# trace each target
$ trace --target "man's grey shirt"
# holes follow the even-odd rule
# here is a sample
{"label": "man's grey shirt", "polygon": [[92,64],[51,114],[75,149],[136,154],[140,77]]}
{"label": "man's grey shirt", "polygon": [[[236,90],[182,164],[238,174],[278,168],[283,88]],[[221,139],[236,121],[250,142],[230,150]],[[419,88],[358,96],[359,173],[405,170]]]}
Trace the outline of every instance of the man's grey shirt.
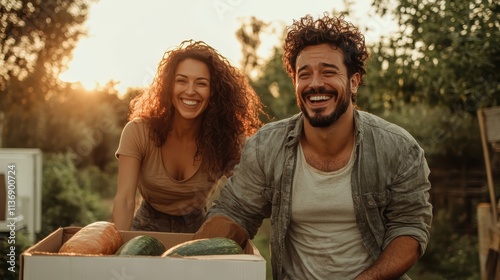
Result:
{"label": "man's grey shirt", "polygon": [[[356,141],[355,161],[352,173],[352,196],[357,225],[363,239],[363,243],[373,260],[377,259],[388,244],[397,236],[412,236],[420,243],[420,256],[424,253],[430,237],[429,231],[432,219],[432,206],[429,201],[430,184],[428,177],[430,172],[422,149],[414,138],[404,129],[367,112],[354,110]],[[304,116],[300,113],[290,118],[267,124],[248,140],[244,146],[241,160],[221,192],[221,196],[210,210],[208,216],[225,215],[242,225],[249,233],[250,238],[254,237],[264,218],[270,218],[271,226],[271,259],[274,279],[282,279],[282,264],[286,235],[291,216],[291,197],[294,174],[296,166],[297,147],[303,128]],[[405,276],[400,279],[410,279]]]}

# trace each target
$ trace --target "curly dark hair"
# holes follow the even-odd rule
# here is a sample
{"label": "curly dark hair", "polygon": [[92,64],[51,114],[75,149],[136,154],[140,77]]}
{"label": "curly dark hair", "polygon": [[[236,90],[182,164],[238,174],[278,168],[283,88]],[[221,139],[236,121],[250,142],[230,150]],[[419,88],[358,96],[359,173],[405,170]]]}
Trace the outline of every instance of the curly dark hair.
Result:
{"label": "curly dark hair", "polygon": [[338,48],[344,52],[345,62],[349,77],[356,73],[360,73],[360,85],[363,84],[363,77],[366,73],[365,66],[365,61],[369,56],[365,43],[364,35],[351,23],[346,21],[343,14],[338,17],[332,16],[325,12],[322,17],[315,20],[311,15],[306,15],[298,20],[294,20],[292,25],[287,27],[287,34],[283,46],[284,51],[283,58],[283,64],[287,73],[295,83],[296,65],[296,59],[300,52],[307,46],[316,45],[326,43]]}
{"label": "curly dark hair", "polygon": [[251,135],[263,125],[259,117],[263,112],[263,105],[244,74],[236,68],[216,50],[202,41],[186,40],[177,47],[166,52],[159,64],[156,75],[149,89],[132,100],[129,120],[140,118],[146,121],[150,129],[150,137],[159,148],[164,144],[172,127],[173,116],[175,108],[172,103],[173,88],[175,72],[180,62],[189,58],[201,61],[208,66],[211,78],[210,85],[211,94],[207,108],[203,113],[201,130],[196,140],[197,148],[195,159],[202,158],[209,175],[212,180],[231,172],[234,166],[240,159],[242,146],[246,137]]}

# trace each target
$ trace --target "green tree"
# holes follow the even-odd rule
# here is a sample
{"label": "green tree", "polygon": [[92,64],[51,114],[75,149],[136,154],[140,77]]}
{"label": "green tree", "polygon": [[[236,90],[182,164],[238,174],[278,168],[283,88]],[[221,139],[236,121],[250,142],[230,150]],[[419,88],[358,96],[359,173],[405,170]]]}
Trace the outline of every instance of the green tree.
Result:
{"label": "green tree", "polygon": [[378,0],[374,0],[373,5],[379,15],[392,14],[400,28],[396,33],[370,45],[372,57],[367,63],[366,85],[360,88],[358,103],[362,109],[381,115],[411,131],[426,151],[429,160],[444,166],[459,168],[476,166],[482,160],[475,113],[478,107],[500,105],[500,73],[497,68],[500,63],[500,27],[499,4],[493,0],[457,1],[402,0],[389,2]]}
{"label": "green tree", "polygon": [[90,92],[80,88],[69,87],[60,94],[47,99],[41,107],[45,109],[40,118],[40,130],[37,137],[38,145],[43,151],[52,153],[68,151],[72,151],[76,156],[76,163],[78,167],[94,164],[103,170],[109,162],[115,160],[114,154],[116,150],[123,125],[123,118],[127,116],[128,104],[118,97],[118,93],[114,88],[114,83],[110,82],[106,85]]}
{"label": "green tree", "polygon": [[[0,9],[0,69],[0,113],[3,117],[4,123],[0,124],[4,146],[15,147],[31,147],[35,146],[34,140],[39,129],[39,119],[32,116],[39,116],[43,111],[39,105],[49,96],[58,93],[60,89],[58,75],[65,67],[78,40],[85,32],[83,25],[87,17],[89,5],[93,0],[11,0],[1,2]],[[9,139],[5,139],[8,135]]]}
{"label": "green tree", "polygon": [[389,38],[384,38],[372,46],[373,58],[365,89],[376,107],[392,108],[401,104],[424,102],[433,105],[444,105],[455,111],[475,112],[478,107],[496,105],[500,104],[500,73],[497,68],[500,63],[500,4],[494,0],[457,0],[453,1],[441,0],[408,0],[390,1],[374,0],[373,4],[380,16],[391,12],[400,27],[399,31]]}
{"label": "green tree", "polygon": [[[0,9],[0,53],[3,58],[0,62],[0,90],[5,90],[6,84],[10,79],[15,78],[22,80],[31,74],[39,71],[44,72],[47,78],[52,79],[58,75],[71,55],[71,52],[81,35],[86,34],[82,24],[86,21],[90,0],[50,0],[46,1],[38,0],[10,0],[1,2]],[[28,96],[22,96],[15,99],[22,100]]]}
{"label": "green tree", "polygon": [[300,111],[297,105],[295,91],[293,84],[290,78],[286,73],[282,65],[282,60],[283,50],[279,47],[274,47],[272,55],[263,65],[259,76],[251,82],[254,88],[259,95],[262,101],[266,106],[267,112],[272,119],[281,119],[292,116]]}
{"label": "green tree", "polygon": [[75,155],[71,153],[58,153],[54,154],[44,154],[42,193],[42,229],[37,238],[43,238],[56,229],[60,227],[71,226],[84,226],[92,222],[102,220],[108,220],[111,214],[103,204],[99,195],[81,185],[77,178],[78,170],[74,164]]}
{"label": "green tree", "polygon": [[236,37],[242,46],[242,59],[241,63],[243,72],[250,76],[254,73],[258,71],[262,63],[262,59],[258,56],[257,51],[261,44],[260,34],[270,25],[265,22],[254,17],[241,20],[242,24],[235,34]]}
{"label": "green tree", "polygon": [[261,43],[261,36],[263,32],[269,32],[283,39],[284,34],[278,35],[275,30],[271,29],[270,24],[251,16],[249,19],[242,21],[242,25],[236,32],[236,36],[242,45],[242,52],[243,56],[242,65],[242,70],[249,76],[252,85],[266,107],[266,112],[271,119],[281,119],[292,115],[298,112],[296,101],[295,93],[292,82],[284,70],[282,62],[282,58],[283,52],[282,48],[277,46],[272,49],[272,55],[268,58],[260,58],[258,54],[258,50]]}

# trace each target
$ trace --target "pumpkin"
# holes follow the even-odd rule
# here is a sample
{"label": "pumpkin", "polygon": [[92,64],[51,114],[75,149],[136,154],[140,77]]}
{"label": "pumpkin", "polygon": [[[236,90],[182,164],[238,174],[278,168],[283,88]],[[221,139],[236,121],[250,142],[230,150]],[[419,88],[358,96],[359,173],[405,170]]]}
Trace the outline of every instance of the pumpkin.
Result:
{"label": "pumpkin", "polygon": [[59,253],[90,254],[99,255],[113,255],[119,248],[123,242],[120,232],[113,223],[105,221],[97,221],[82,228],[78,231],[64,243],[62,245],[59,250]]}

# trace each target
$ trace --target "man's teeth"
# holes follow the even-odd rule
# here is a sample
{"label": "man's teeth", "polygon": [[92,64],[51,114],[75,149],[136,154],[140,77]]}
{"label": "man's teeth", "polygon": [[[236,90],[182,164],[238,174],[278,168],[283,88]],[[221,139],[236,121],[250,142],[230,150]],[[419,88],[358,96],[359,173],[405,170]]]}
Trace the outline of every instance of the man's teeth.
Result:
{"label": "man's teeth", "polygon": [[199,102],[198,101],[194,100],[188,100],[184,99],[181,101],[187,105],[195,105]]}
{"label": "man's teeth", "polygon": [[313,96],[309,97],[309,100],[312,101],[323,101],[331,99],[331,97],[329,96]]}

